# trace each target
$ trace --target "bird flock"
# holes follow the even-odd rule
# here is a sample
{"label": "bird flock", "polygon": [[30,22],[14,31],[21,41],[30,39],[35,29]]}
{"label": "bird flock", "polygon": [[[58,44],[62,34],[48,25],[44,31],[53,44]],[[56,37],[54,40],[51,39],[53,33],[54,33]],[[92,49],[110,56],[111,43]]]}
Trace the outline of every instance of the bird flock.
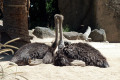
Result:
{"label": "bird flock", "polygon": [[[55,26],[55,40],[53,44],[51,45],[53,46],[49,46],[43,43],[30,43],[23,46],[17,51],[11,60],[13,62],[19,65],[19,66],[28,65],[29,65],[31,61],[37,59],[41,59],[42,63],[47,64],[52,64],[56,66],[71,66],[71,63],[75,60],[81,60],[85,62],[86,66],[95,66],[103,68],[105,68],[109,67],[109,65],[106,58],[99,52],[101,51],[99,51],[90,45],[86,43],[80,43],[82,42],[77,43],[73,43],[65,42],[63,39],[63,31],[62,26],[64,18],[64,16],[60,14],[55,14],[54,18]],[[60,33],[60,37],[59,35]]]}

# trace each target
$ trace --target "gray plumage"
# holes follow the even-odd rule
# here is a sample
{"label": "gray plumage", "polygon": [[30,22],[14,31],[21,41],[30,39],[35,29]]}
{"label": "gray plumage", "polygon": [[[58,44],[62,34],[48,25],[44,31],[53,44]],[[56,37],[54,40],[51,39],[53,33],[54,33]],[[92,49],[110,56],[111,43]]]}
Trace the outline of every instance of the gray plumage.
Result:
{"label": "gray plumage", "polygon": [[[59,48],[57,52],[56,51],[56,55],[54,59],[54,65],[59,66],[66,66],[71,65],[70,63],[74,60],[81,60],[85,62],[87,66],[88,65],[93,66],[103,67],[106,68],[104,67],[109,67],[109,65],[106,59],[98,50],[91,46],[86,43],[77,43],[71,44],[67,43],[63,44],[64,40],[63,39],[63,32],[62,27],[63,19],[64,19],[63,15],[58,15],[59,19],[59,21],[60,27],[59,25],[60,33],[60,39]],[[89,35],[91,31],[90,27],[88,27],[88,29],[85,34]]]}
{"label": "gray plumage", "polygon": [[66,66],[70,65],[68,66],[72,65],[70,63],[74,60],[80,60],[84,61],[87,66],[94,66],[101,67],[105,68],[110,66],[109,65],[106,59],[98,50],[91,46],[86,43],[75,43],[73,44],[67,45],[63,48],[58,50],[57,52],[57,56],[55,57],[54,64],[57,66]]}
{"label": "gray plumage", "polygon": [[[53,52],[51,51],[55,48],[45,45],[47,44],[39,43],[30,43],[28,44],[27,44],[23,46],[17,51],[15,55],[12,59],[11,61],[17,63],[19,65],[28,65],[31,59],[43,59],[43,63],[52,63],[53,56]],[[49,53],[50,56],[48,56]]]}

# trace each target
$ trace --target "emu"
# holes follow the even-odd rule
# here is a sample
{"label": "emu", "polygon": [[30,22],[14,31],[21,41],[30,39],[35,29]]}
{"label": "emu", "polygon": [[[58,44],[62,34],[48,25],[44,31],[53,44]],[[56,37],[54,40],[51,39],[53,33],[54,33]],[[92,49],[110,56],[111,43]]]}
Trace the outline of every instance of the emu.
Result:
{"label": "emu", "polygon": [[55,16],[57,15],[54,16],[55,21],[55,26],[56,30],[55,31],[55,40],[53,44],[51,45],[53,46],[49,46],[43,43],[30,43],[23,46],[16,52],[14,56],[11,60],[13,62],[19,65],[20,66],[25,65],[29,65],[31,61],[31,60],[36,59],[42,59],[42,62],[46,64],[52,63],[53,62],[53,58],[54,54],[57,49],[58,41],[58,26],[59,22],[58,19],[56,19],[55,18],[58,18]]}
{"label": "emu", "polygon": [[58,50],[55,55],[56,55],[54,58],[54,65],[57,66],[70,66],[72,61],[75,60],[80,60],[84,61],[87,66],[95,66],[104,68],[109,67],[109,65],[106,59],[98,50],[86,43],[82,43],[78,42],[80,43],[75,43],[66,45],[64,44],[63,35],[62,25],[64,17],[61,15],[56,15],[60,18],[58,18],[60,23],[59,22],[60,35],[60,39],[59,43],[60,42],[58,46]]}

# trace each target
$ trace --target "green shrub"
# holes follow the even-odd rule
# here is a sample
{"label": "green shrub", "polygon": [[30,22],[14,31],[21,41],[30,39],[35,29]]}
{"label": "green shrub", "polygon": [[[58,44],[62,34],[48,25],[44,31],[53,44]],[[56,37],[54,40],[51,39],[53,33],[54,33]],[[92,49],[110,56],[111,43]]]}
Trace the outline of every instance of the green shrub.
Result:
{"label": "green shrub", "polygon": [[63,32],[69,32],[70,30],[70,26],[66,24],[63,28]]}

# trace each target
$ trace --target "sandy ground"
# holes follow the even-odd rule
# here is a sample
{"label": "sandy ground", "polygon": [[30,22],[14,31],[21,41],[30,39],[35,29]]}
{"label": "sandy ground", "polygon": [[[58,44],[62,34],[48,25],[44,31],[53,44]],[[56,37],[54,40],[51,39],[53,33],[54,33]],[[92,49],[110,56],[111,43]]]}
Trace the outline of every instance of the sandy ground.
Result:
{"label": "sandy ground", "polygon": [[[82,67],[78,66],[69,66],[61,67],[57,67],[51,64],[41,64],[34,66],[25,66],[9,65],[10,62],[8,61],[1,61],[0,63],[1,67],[0,78],[3,78],[0,80],[120,80],[120,43],[101,43],[89,42],[89,44],[90,44],[96,48],[101,51],[101,52],[107,59],[110,66],[109,68],[102,68],[91,66]],[[49,40],[42,40],[40,41],[46,42]],[[35,42],[34,40],[33,42]],[[51,40],[52,42],[52,39]],[[2,72],[4,73],[1,73]]]}
{"label": "sandy ground", "polygon": [[[1,61],[0,59],[0,80],[120,80],[120,43],[99,43],[91,42],[88,44],[90,44],[99,50],[107,59],[110,66],[109,68],[102,68],[91,66],[82,67],[78,66],[73,66],[57,67],[51,64],[41,64],[34,66],[17,66],[16,64],[11,66],[9,61]],[[35,38],[30,42],[42,42],[47,44],[51,44],[50,42],[54,41],[52,40],[54,39],[39,39]],[[70,41],[73,42],[79,42],[79,40],[75,41]],[[2,21],[0,21],[0,24],[2,24]],[[80,41],[83,42],[85,41]]]}

